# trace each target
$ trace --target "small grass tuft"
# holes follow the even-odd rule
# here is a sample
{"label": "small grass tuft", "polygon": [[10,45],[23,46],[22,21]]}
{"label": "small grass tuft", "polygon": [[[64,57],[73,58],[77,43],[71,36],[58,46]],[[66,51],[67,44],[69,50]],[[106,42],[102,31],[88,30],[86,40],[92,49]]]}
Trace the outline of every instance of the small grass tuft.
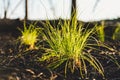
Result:
{"label": "small grass tuft", "polygon": [[30,46],[29,49],[35,49],[35,44],[38,40],[38,37],[40,33],[41,29],[40,28],[36,28],[35,25],[36,24],[31,24],[28,26],[27,27],[24,23],[24,29],[22,30],[23,29],[18,29],[21,31],[22,35],[20,38],[22,44],[29,45]]}

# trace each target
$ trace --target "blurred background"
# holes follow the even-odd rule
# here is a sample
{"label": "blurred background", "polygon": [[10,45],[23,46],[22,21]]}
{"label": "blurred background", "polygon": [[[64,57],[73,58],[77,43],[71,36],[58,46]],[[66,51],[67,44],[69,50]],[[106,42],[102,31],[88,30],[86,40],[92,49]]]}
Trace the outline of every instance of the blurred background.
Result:
{"label": "blurred background", "polygon": [[62,18],[63,19],[70,19],[71,14],[72,10],[73,5],[75,10],[76,8],[77,12],[77,16],[78,20],[85,21],[96,21],[108,19],[116,19],[120,17],[120,4],[119,6],[120,0],[0,0],[0,19],[6,19],[4,18],[11,19],[23,19],[27,18],[29,20],[44,20],[48,19],[50,20]]}

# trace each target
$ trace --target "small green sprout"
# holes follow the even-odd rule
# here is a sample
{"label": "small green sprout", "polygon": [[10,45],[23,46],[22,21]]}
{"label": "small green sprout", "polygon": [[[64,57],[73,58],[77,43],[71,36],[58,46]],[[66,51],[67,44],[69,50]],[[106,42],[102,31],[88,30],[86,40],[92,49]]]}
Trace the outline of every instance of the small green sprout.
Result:
{"label": "small green sprout", "polygon": [[103,42],[105,41],[105,37],[104,26],[105,28],[104,23],[106,22],[102,21],[101,23],[102,24],[96,27],[97,31],[97,35],[100,41]]}
{"label": "small green sprout", "polygon": [[120,23],[118,23],[116,28],[113,34],[112,39],[115,40],[120,40]]}

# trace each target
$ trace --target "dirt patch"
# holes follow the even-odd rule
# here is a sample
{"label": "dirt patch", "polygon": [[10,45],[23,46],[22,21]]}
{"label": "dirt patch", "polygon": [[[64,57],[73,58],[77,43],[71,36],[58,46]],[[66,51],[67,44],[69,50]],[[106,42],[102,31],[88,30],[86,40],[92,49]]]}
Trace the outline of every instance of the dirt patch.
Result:
{"label": "dirt patch", "polygon": [[[68,73],[65,78],[64,72],[62,67],[56,70],[51,70],[46,67],[46,64],[48,63],[41,63],[36,60],[39,58],[40,58],[44,51],[43,49],[32,50],[24,51],[22,47],[19,47],[18,43],[16,42],[16,38],[13,37],[11,33],[0,33],[0,80],[82,80],[78,72],[77,71],[74,73],[73,74],[68,72]],[[115,61],[119,61],[117,62],[120,63],[120,51],[119,46],[120,48],[120,42],[114,41],[116,42],[107,42],[110,46],[114,48],[114,50],[112,51],[102,48],[99,48],[102,50],[96,51],[91,51],[96,58],[98,58],[102,64],[104,68],[105,75],[105,79],[100,75],[96,72],[92,71],[94,69],[89,69],[89,74],[87,78],[86,76],[86,80],[120,80],[120,68],[113,62],[112,62],[113,60],[108,58],[108,55],[105,54],[109,54],[113,56]],[[100,55],[95,55],[98,54]]]}

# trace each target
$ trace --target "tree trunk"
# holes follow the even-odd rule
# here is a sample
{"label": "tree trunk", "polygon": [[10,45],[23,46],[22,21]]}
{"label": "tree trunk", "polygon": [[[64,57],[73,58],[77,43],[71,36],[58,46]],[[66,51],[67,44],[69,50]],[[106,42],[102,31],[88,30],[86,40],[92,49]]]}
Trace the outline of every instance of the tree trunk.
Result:
{"label": "tree trunk", "polygon": [[71,13],[71,19],[74,15],[75,13],[76,15],[76,0],[72,0]]}
{"label": "tree trunk", "polygon": [[25,0],[25,20],[29,19],[28,18],[28,0]]}
{"label": "tree trunk", "polygon": [[7,17],[7,10],[5,10],[4,13],[4,19],[8,18]]}

